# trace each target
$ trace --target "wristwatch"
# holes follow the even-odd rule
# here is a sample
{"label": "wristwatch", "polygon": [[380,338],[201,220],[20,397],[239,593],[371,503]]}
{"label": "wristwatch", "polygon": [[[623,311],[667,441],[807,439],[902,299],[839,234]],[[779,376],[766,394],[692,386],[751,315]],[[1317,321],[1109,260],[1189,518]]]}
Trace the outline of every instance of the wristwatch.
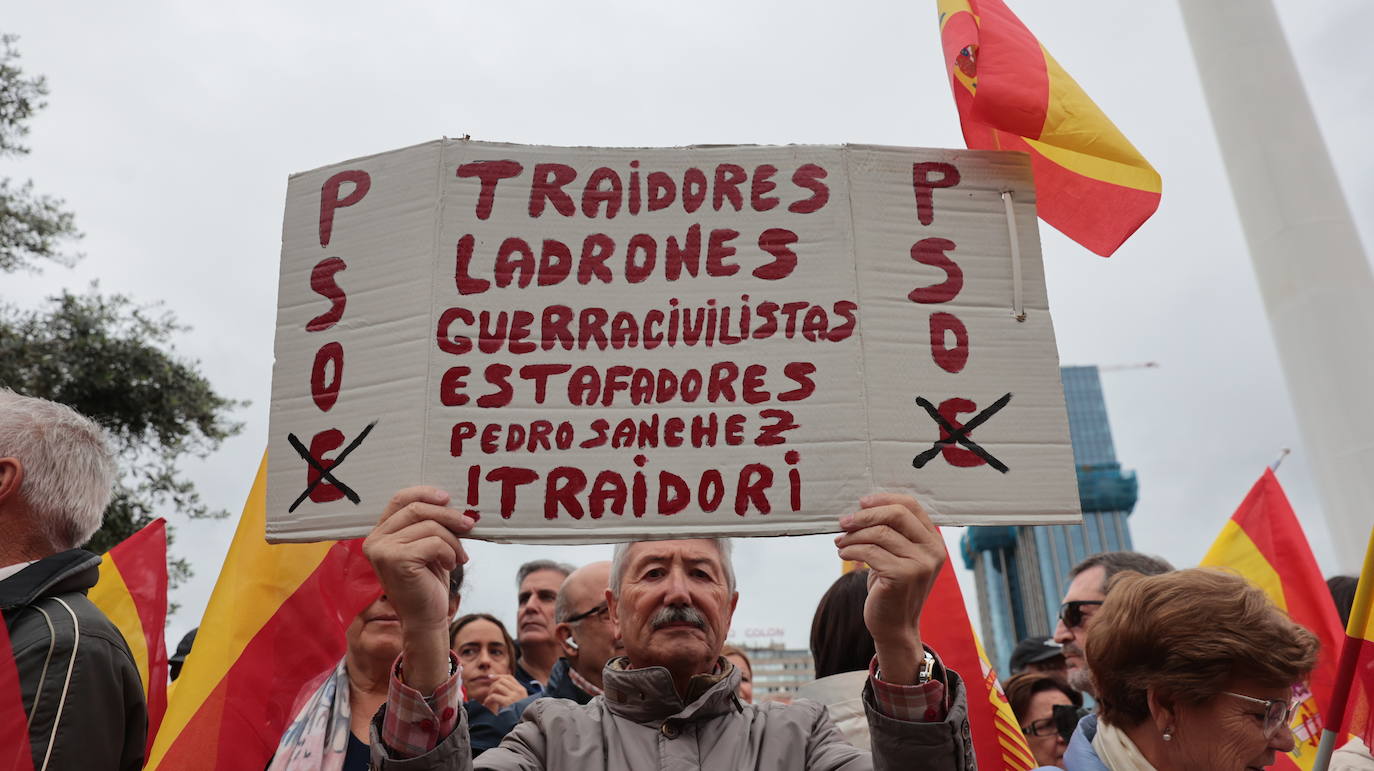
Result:
{"label": "wristwatch", "polygon": [[936,659],[929,650],[923,651],[924,657],[918,673],[917,684],[921,685],[931,681],[934,677],[934,672],[936,663]]}

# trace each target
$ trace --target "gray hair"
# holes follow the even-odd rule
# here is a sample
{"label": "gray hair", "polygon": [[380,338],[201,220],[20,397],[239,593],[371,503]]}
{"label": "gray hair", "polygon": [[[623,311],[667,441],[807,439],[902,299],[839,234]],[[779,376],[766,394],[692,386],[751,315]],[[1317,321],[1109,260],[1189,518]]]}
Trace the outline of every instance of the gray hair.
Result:
{"label": "gray hair", "polygon": [[[610,581],[610,586],[613,596],[619,597],[624,572],[628,567],[628,554],[630,547],[640,542],[622,542],[615,545],[613,554]],[[729,592],[733,594],[736,588],[736,583],[732,560],[732,542],[727,538],[703,538],[715,545],[720,555],[723,569],[725,573]]]}
{"label": "gray hair", "polygon": [[1095,554],[1088,557],[1073,567],[1068,580],[1072,580],[1080,574],[1094,567],[1101,567],[1105,570],[1101,592],[1106,594],[1114,576],[1122,572],[1131,571],[1148,576],[1160,575],[1174,571],[1173,565],[1160,558],[1133,551],[1115,551]]}
{"label": "gray hair", "polygon": [[111,498],[117,471],[115,459],[107,432],[94,422],[67,406],[47,400],[22,395],[0,387],[0,457],[16,457],[23,466],[24,474],[20,494],[33,515],[35,524],[56,548],[64,550],[83,545],[102,524],[104,512]]}
{"label": "gray hair", "polygon": [[521,565],[518,570],[516,579],[517,589],[530,574],[537,572],[547,570],[561,573],[565,579],[576,569],[571,565],[546,559],[537,559]]}

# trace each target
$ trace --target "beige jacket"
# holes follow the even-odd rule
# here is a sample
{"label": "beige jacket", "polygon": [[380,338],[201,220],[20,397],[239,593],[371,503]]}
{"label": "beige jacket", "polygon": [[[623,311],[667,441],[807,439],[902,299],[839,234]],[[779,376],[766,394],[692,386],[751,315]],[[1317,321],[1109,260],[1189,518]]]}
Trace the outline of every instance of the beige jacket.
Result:
{"label": "beige jacket", "polygon": [[871,749],[867,716],[862,694],[868,677],[868,671],[861,670],[833,675],[804,684],[797,691],[798,697],[815,701],[825,705],[830,716],[845,739],[860,749]]}
{"label": "beige jacket", "polygon": [[[868,771],[968,771],[976,768],[968,726],[966,694],[961,680],[952,672],[945,673],[953,707],[942,723],[908,723],[878,714],[869,685],[864,687],[863,701],[867,710],[873,753],[861,750],[845,741],[821,704],[803,699],[788,705],[772,702],[756,705],[742,704],[735,696],[740,676],[733,667],[724,677],[701,676],[688,693],[697,694],[688,704],[678,695],[667,670],[658,667],[632,670],[617,668],[614,660],[603,673],[607,692],[584,706],[560,699],[538,699],[526,709],[523,719],[499,746],[478,757],[474,768],[495,771]],[[381,715],[374,722],[373,767],[400,770],[472,769],[465,716],[453,733],[427,755],[407,760],[390,759],[375,738]]]}

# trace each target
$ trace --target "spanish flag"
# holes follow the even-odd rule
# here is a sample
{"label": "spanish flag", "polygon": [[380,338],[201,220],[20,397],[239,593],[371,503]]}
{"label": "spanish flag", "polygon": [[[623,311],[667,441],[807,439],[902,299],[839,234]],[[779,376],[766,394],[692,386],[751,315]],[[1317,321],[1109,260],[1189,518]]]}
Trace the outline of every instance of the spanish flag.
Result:
{"label": "spanish flag", "polygon": [[22,699],[22,691],[10,642],[7,624],[0,618],[0,740],[0,771],[33,771],[27,718]]}
{"label": "spanish flag", "polygon": [[306,682],[336,665],[345,652],[345,630],[356,614],[377,598],[381,589],[358,541],[268,545],[265,540],[266,460],[264,456],[191,651],[179,677],[146,768],[173,771],[200,769],[244,769],[259,771],[267,766],[290,719],[293,700]]}
{"label": "spanish flag", "polygon": [[1319,705],[1330,705],[1336,682],[1336,658],[1342,636],[1336,608],[1300,524],[1272,470],[1266,469],[1202,560],[1202,566],[1231,568],[1265,592],[1273,603],[1317,636],[1321,645],[1320,659],[1307,688],[1294,695],[1303,701],[1291,725],[1296,743],[1294,751],[1274,765],[1278,768],[1312,769],[1323,726]]}
{"label": "spanish flag", "polygon": [[165,640],[165,624],[168,602],[167,541],[165,520],[158,518],[102,555],[98,583],[89,592],[89,598],[119,629],[126,641],[138,669],[145,693],[148,712],[148,746],[151,747],[167,705],[168,657]]}
{"label": "spanish flag", "polygon": [[1039,217],[1100,256],[1109,256],[1157,210],[1161,194],[1161,177],[1001,0],[938,0],[943,51],[967,147],[975,149],[1022,151],[1031,154]]}
{"label": "spanish flag", "polygon": [[1367,747],[1374,747],[1374,530],[1372,530],[1361,575],[1359,579],[1343,646],[1338,664],[1336,691],[1330,703],[1330,727],[1338,739],[1351,735],[1359,737]]}
{"label": "spanish flag", "polygon": [[944,664],[962,675],[967,688],[969,722],[978,768],[999,771],[1028,771],[1038,766],[981,644],[971,624],[954,571],[952,560],[946,559],[922,612],[923,622],[921,632],[922,642],[938,652]]}

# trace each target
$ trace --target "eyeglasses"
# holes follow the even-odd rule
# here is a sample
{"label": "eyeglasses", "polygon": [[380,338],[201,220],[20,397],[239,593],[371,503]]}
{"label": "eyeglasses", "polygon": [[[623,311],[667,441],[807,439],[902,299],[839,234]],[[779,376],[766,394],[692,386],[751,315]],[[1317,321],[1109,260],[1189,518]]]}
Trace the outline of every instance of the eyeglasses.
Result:
{"label": "eyeglasses", "polygon": [[589,617],[596,615],[600,615],[608,612],[608,605],[604,602],[584,612],[568,617],[564,623],[574,623]]}
{"label": "eyeglasses", "polygon": [[1054,717],[1034,721],[1026,726],[1022,727],[1023,733],[1027,736],[1034,737],[1047,736],[1057,733],[1057,726]]}
{"label": "eyeglasses", "polygon": [[1264,707],[1264,730],[1267,735],[1271,736],[1278,731],[1280,727],[1290,725],[1301,702],[1291,702],[1282,699],[1264,700],[1233,692],[1223,691],[1223,694],[1238,698]]}
{"label": "eyeglasses", "polygon": [[1098,606],[1102,605],[1104,601],[1071,601],[1061,604],[1059,616],[1067,628],[1076,628],[1082,625],[1085,619],[1082,610],[1084,606]]}

